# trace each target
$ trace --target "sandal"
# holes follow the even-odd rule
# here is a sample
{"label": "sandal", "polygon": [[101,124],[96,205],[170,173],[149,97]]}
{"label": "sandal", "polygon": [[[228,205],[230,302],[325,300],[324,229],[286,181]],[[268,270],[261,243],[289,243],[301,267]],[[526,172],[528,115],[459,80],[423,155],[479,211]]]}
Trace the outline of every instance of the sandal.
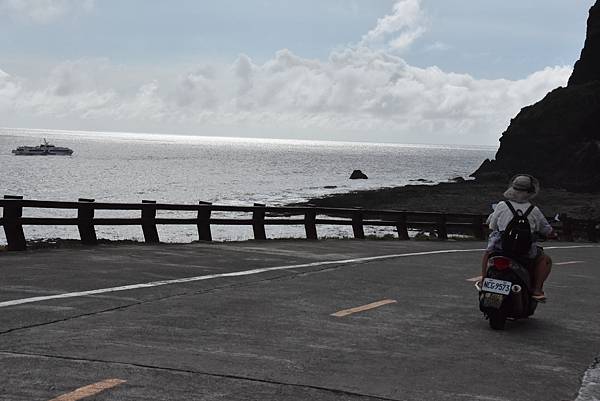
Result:
{"label": "sandal", "polygon": [[541,292],[533,293],[531,294],[531,298],[537,301],[538,302],[542,302],[542,303],[546,302],[547,299],[543,291],[539,291]]}

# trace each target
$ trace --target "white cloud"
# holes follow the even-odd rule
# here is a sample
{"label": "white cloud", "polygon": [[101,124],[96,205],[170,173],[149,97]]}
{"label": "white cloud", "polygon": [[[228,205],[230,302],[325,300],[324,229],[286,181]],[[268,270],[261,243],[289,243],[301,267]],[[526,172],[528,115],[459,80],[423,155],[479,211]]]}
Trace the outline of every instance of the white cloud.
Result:
{"label": "white cloud", "polygon": [[0,69],[0,114],[3,110],[10,109],[16,100],[21,91],[21,87],[19,82],[11,77],[9,74]]}
{"label": "white cloud", "polygon": [[48,23],[59,19],[71,13],[88,12],[92,10],[94,5],[94,0],[0,0],[0,11],[19,18],[25,18],[37,23]]}
{"label": "white cloud", "polygon": [[215,76],[213,69],[209,67],[199,68],[197,70],[183,74],[179,79],[175,87],[171,92],[176,106],[183,108],[198,108],[211,109],[217,106],[218,102],[218,86],[214,80]]}
{"label": "white cloud", "polygon": [[424,47],[424,51],[429,52],[436,52],[447,51],[451,49],[451,46],[445,43],[438,41],[434,42],[434,43],[427,45]]}
{"label": "white cloud", "polygon": [[426,20],[421,9],[420,0],[399,0],[393,7],[393,13],[385,16],[378,20],[376,26],[364,35],[360,44],[363,46],[368,46],[376,44],[384,44],[396,50],[402,50],[408,47],[425,32],[425,24]]}
{"label": "white cloud", "polygon": [[[393,15],[413,16],[406,21],[383,17],[358,45],[334,52],[325,60],[305,59],[286,49],[280,50],[269,60],[259,64],[243,53],[229,65],[203,65],[184,70],[176,69],[158,74],[155,70],[140,72],[132,67],[117,66],[103,59],[68,61],[57,65],[43,80],[12,77],[0,70],[0,118],[5,126],[26,117],[28,124],[51,121],[55,128],[85,127],[89,129],[103,129],[109,126],[115,129],[198,133],[209,127],[218,127],[231,135],[261,135],[266,129],[284,136],[289,132],[304,132],[307,136],[337,139],[345,138],[405,142],[467,143],[494,143],[519,109],[540,99],[550,90],[567,82],[572,67],[549,67],[516,81],[502,79],[480,80],[469,75],[446,72],[436,67],[420,68],[410,65],[396,53],[393,42],[403,35],[409,43],[411,36],[406,36],[420,19],[419,1],[407,0],[396,3]],[[398,32],[403,32],[389,43],[391,47],[367,46],[367,43]]]}

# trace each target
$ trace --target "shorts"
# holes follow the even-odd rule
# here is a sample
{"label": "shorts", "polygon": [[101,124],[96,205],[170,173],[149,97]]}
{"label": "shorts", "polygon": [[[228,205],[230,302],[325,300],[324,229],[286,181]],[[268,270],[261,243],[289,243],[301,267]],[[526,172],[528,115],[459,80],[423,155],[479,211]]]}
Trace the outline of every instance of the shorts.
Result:
{"label": "shorts", "polygon": [[[542,247],[536,245],[536,252],[533,258],[529,257],[529,255],[525,256],[517,257],[510,257],[528,270],[532,274],[537,260],[544,255],[544,251]],[[491,251],[489,255],[490,257],[497,256],[502,256],[502,251]]]}

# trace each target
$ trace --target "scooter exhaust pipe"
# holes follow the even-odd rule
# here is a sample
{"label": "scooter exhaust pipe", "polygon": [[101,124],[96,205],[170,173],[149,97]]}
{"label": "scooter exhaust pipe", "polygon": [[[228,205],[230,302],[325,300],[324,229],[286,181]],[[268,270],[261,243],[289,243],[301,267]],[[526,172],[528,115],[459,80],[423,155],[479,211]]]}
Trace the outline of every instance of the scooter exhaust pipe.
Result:
{"label": "scooter exhaust pipe", "polygon": [[512,292],[517,293],[521,292],[522,288],[520,285],[519,285],[516,284],[511,287]]}

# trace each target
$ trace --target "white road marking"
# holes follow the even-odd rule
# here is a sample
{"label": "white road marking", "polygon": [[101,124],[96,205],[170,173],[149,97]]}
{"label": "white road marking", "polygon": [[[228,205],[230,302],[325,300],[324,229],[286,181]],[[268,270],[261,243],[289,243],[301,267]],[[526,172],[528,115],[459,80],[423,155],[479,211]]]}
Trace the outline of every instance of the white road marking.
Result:
{"label": "white road marking", "polygon": [[598,245],[574,245],[570,246],[544,246],[543,248],[544,250],[549,249],[568,249],[587,248],[599,248],[600,246]]}
{"label": "white road marking", "polygon": [[242,271],[215,274],[167,280],[121,286],[84,291],[26,298],[0,302],[0,308],[5,307],[56,299],[79,297],[145,288],[156,287],[166,285],[208,280],[219,278],[244,276],[257,274],[274,271],[297,269],[321,266],[357,263],[411,256],[420,256],[436,254],[468,252],[480,252],[484,249],[470,249],[460,250],[444,250],[420,252],[400,254],[395,254],[340,260],[324,261],[293,265],[288,265],[254,269]]}
{"label": "white road marking", "polygon": [[478,275],[480,276],[478,276],[466,279],[466,281],[472,282],[476,282],[480,280],[481,280],[482,276]]}
{"label": "white road marking", "polygon": [[595,359],[595,360],[591,367],[586,371],[582,379],[582,384],[577,397],[574,401],[596,401],[600,400],[600,356]]}
{"label": "white road marking", "polygon": [[[395,254],[340,260],[324,261],[293,265],[288,265],[254,269],[234,272],[216,274],[150,282],[91,290],[27,298],[13,300],[0,302],[0,308],[57,299],[80,297],[145,288],[207,280],[228,277],[235,277],[251,275],[274,271],[298,269],[312,267],[331,265],[338,265],[367,262],[397,258],[415,256],[422,256],[440,254],[476,252],[481,252],[485,249],[454,249],[450,250],[443,250]],[[545,249],[599,248],[600,246],[590,245],[583,245],[579,246],[549,247]]]}
{"label": "white road marking", "polygon": [[568,262],[564,262],[552,263],[555,265],[564,265],[577,264],[584,263],[584,261],[566,261]]}

